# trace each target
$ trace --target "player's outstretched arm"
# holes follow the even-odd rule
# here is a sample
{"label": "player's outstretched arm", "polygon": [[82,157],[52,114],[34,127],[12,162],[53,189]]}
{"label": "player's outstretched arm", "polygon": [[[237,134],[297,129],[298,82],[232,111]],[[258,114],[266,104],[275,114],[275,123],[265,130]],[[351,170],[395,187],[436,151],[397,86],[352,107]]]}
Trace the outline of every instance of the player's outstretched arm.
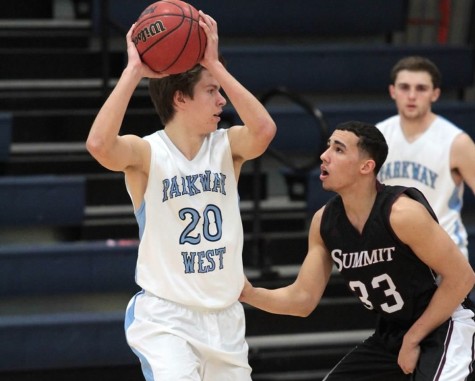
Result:
{"label": "player's outstretched arm", "polygon": [[323,294],[331,274],[333,263],[324,246],[319,233],[320,228],[321,210],[314,215],[309,233],[309,250],[303,263],[300,269],[296,280],[288,286],[276,289],[270,289],[255,287],[246,279],[245,284],[241,294],[240,301],[270,313],[306,317],[316,308]]}

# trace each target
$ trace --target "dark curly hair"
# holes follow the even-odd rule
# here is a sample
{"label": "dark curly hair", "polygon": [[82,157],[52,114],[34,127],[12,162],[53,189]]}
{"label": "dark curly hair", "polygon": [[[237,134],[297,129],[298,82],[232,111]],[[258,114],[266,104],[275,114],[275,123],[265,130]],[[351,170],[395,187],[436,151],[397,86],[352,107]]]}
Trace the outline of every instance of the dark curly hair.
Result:
{"label": "dark curly hair", "polygon": [[359,139],[357,146],[362,151],[367,153],[369,157],[375,161],[375,167],[374,171],[376,175],[382,166],[387,157],[388,151],[388,146],[383,134],[381,132],[376,126],[368,123],[357,121],[349,121],[337,125],[335,129],[338,130],[349,131],[355,134]]}

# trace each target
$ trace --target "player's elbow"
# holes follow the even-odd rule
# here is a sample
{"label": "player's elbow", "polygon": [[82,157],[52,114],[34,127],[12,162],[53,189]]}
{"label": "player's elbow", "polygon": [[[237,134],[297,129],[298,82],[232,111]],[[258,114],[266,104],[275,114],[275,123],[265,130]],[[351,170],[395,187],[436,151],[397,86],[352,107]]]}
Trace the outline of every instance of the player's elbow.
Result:
{"label": "player's elbow", "polygon": [[314,311],[315,307],[315,306],[306,305],[302,305],[296,310],[294,316],[305,318],[307,317]]}
{"label": "player's elbow", "polygon": [[456,276],[452,274],[446,276],[442,275],[442,279],[440,285],[446,285],[447,289],[452,290],[453,296],[459,299],[459,297],[463,300],[472,290],[475,286],[475,274],[473,270],[467,266],[464,270],[457,272]]}
{"label": "player's elbow", "polygon": [[475,273],[471,267],[472,266],[466,266],[466,267],[465,271],[461,272],[458,273],[457,280],[459,284],[464,286],[468,291],[469,292],[474,288],[475,284]]}
{"label": "player's elbow", "polygon": [[468,273],[470,274],[467,274],[467,288],[469,289],[469,293],[475,286],[475,273],[473,270]]}
{"label": "player's elbow", "polygon": [[88,136],[88,137],[86,141],[86,148],[91,155],[93,155],[101,150],[104,145],[104,140],[102,139],[96,134],[92,131],[91,131]]}
{"label": "player's elbow", "polygon": [[253,138],[254,143],[255,151],[253,156],[255,157],[259,156],[264,153],[275,136],[276,134],[276,125],[273,120],[274,119],[268,118],[264,118],[258,122],[258,128],[254,128],[254,140]]}
{"label": "player's elbow", "polygon": [[294,311],[295,313],[294,315],[298,317],[308,317],[315,309],[317,305],[319,300],[318,300],[313,296],[309,294],[306,294],[297,299],[296,307]]}
{"label": "player's elbow", "polygon": [[112,160],[112,146],[100,137],[89,136],[86,142],[86,149],[95,160],[103,166],[108,169],[114,171],[121,171],[123,168],[118,167],[116,163]]}
{"label": "player's elbow", "polygon": [[101,137],[94,134],[90,134],[86,142],[86,148],[89,153],[95,158],[99,160],[101,157],[105,157],[106,156],[108,151],[109,151],[108,145],[107,145],[105,140],[101,138]]}
{"label": "player's elbow", "polygon": [[266,142],[268,144],[267,145],[272,141],[276,134],[277,130],[276,124],[272,118],[267,118],[261,122],[261,132],[262,140]]}

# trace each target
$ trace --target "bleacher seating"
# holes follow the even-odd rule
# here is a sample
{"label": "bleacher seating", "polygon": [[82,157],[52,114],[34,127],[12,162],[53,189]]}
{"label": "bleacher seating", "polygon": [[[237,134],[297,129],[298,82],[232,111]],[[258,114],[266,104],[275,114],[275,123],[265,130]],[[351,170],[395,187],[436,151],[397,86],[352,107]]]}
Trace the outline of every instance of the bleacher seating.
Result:
{"label": "bleacher seating", "polygon": [[0,226],[4,228],[20,226],[24,226],[29,228],[40,225],[47,226],[78,226],[83,222],[85,207],[85,179],[81,176],[59,176],[34,175],[30,176],[9,176],[0,178]]}
{"label": "bleacher seating", "polygon": [[73,240],[79,238],[85,214],[85,180],[83,176],[30,175],[26,176],[6,176],[0,177],[0,237],[3,244],[22,242],[36,242]]}
{"label": "bleacher seating", "polygon": [[9,113],[0,112],[0,163],[6,162],[10,155],[11,136],[12,124],[12,115]]}
{"label": "bleacher seating", "polygon": [[[283,40],[291,38],[313,38],[320,35],[330,39],[336,36],[376,36],[390,39],[391,35],[396,31],[403,31],[407,23],[408,0],[360,0],[357,7],[345,0],[333,0],[331,4],[325,0],[313,0],[310,6],[307,0],[297,0],[284,4],[277,5],[273,0],[262,0],[258,2],[247,0],[226,3],[219,0],[195,0],[191,3],[196,8],[210,14],[218,21],[220,36],[225,39],[268,38]],[[108,20],[117,28],[127,30],[140,13],[152,2],[144,0],[115,0],[109,4]],[[101,15],[103,0],[94,0],[93,7],[93,16],[96,32],[101,30]],[[382,14],[390,16],[382,18]]]}
{"label": "bleacher seating", "polygon": [[[225,46],[221,49],[230,71],[248,88],[256,93],[261,93],[277,86],[285,87],[294,92],[301,93],[344,93],[349,94],[373,92],[381,93],[386,90],[389,83],[389,73],[392,66],[402,57],[416,54],[423,55],[433,60],[440,68],[444,76],[443,89],[462,89],[473,83],[474,65],[473,48],[466,46],[395,46],[386,44],[354,45],[282,45],[267,44],[258,46],[241,45]],[[457,70],[453,70],[453,60],[457,61]]]}
{"label": "bleacher seating", "polygon": [[126,346],[122,328],[124,311],[128,300],[137,290],[134,280],[134,273],[137,245],[134,241],[90,241],[86,242],[73,242],[33,244],[19,244],[1,245],[0,250],[0,295],[2,316],[0,320],[0,335],[2,342],[10,344],[1,349],[0,371],[13,371],[40,370],[70,367],[120,365],[133,363],[135,359]]}
{"label": "bleacher seating", "polygon": [[[126,345],[123,329],[125,306],[136,289],[134,282],[137,229],[122,174],[107,172],[86,153],[84,143],[93,120],[106,94],[125,65],[125,31],[150,1],[140,0],[80,0],[90,5],[90,19],[53,20],[53,0],[42,2],[41,11],[36,0],[18,0],[15,7],[8,6],[0,17],[0,40],[5,42],[0,50],[0,157],[4,178],[0,178],[3,222],[11,229],[14,216],[22,223],[35,221],[37,227],[52,225],[70,230],[44,242],[41,235],[15,242],[16,234],[0,244],[0,339],[9,345],[0,349],[0,379],[67,381],[77,373],[77,380],[142,380],[137,360]],[[348,0],[298,0],[284,3],[271,0],[251,1],[193,0],[193,5],[210,13],[219,23],[221,50],[231,72],[259,97],[274,88],[283,88],[302,95],[321,111],[330,131],[339,123],[352,119],[375,123],[396,112],[387,92],[390,68],[402,55],[419,54],[431,58],[440,66],[443,76],[443,99],[435,105],[435,111],[457,124],[475,138],[475,105],[465,100],[466,90],[474,81],[474,58],[472,45],[395,44],[393,36],[406,30],[409,0],[360,0],[357,7]],[[374,318],[349,293],[338,274],[333,274],[320,306],[306,319],[268,314],[245,305],[253,379],[263,381],[290,380],[320,380],[350,347],[365,337],[374,325]],[[242,212],[245,231],[244,263],[248,277],[257,285],[274,287],[291,282],[306,252],[308,215],[330,195],[318,189],[317,169],[306,174],[313,183],[307,199],[289,200],[278,193],[279,184],[269,183],[286,171],[279,166],[265,181],[260,213],[261,252],[256,254],[253,235],[254,219],[251,187],[247,183],[253,167],[244,167]],[[272,148],[297,157],[315,153],[323,144],[314,120],[301,108],[278,99],[266,105],[279,126]],[[140,85],[131,101],[122,132],[144,135],[161,127],[148,98],[146,86]],[[21,6],[37,14],[41,22],[1,22],[8,13],[13,21],[21,17]],[[11,197],[33,199],[25,215]],[[225,109],[225,125],[238,121],[231,106]],[[46,201],[39,201],[39,182],[53,179],[62,185],[43,182]],[[101,45],[104,20],[108,21],[109,45]],[[3,198],[1,184],[22,186]],[[266,155],[263,169],[266,174],[277,167]],[[471,248],[475,245],[475,230],[469,226]],[[107,2],[110,14],[100,15]],[[469,197],[466,205],[471,208],[475,205]],[[24,18],[35,18],[28,11]],[[26,179],[36,184],[26,186]]]}

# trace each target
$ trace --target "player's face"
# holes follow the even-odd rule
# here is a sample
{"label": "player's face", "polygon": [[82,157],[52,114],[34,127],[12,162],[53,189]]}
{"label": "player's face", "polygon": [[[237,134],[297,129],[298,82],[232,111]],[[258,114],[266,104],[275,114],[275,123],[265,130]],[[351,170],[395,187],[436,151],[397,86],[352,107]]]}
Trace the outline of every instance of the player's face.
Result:
{"label": "player's face", "polygon": [[200,79],[195,86],[194,91],[194,96],[192,100],[187,100],[190,102],[189,109],[195,125],[200,126],[205,129],[205,133],[215,131],[220,120],[220,115],[226,103],[226,100],[220,92],[220,85],[207,70],[203,70]]}
{"label": "player's face", "polygon": [[354,186],[358,181],[361,167],[365,161],[361,154],[360,150],[357,146],[359,139],[355,134],[349,131],[335,130],[329,139],[327,149],[321,156],[322,161],[320,178],[324,189],[339,192],[345,188]]}
{"label": "player's face", "polygon": [[440,89],[434,89],[430,74],[423,71],[418,72],[403,70],[398,73],[395,83],[389,87],[391,97],[395,100],[399,114],[405,119],[414,120],[422,119],[431,113],[432,103],[436,101],[440,94]]}

